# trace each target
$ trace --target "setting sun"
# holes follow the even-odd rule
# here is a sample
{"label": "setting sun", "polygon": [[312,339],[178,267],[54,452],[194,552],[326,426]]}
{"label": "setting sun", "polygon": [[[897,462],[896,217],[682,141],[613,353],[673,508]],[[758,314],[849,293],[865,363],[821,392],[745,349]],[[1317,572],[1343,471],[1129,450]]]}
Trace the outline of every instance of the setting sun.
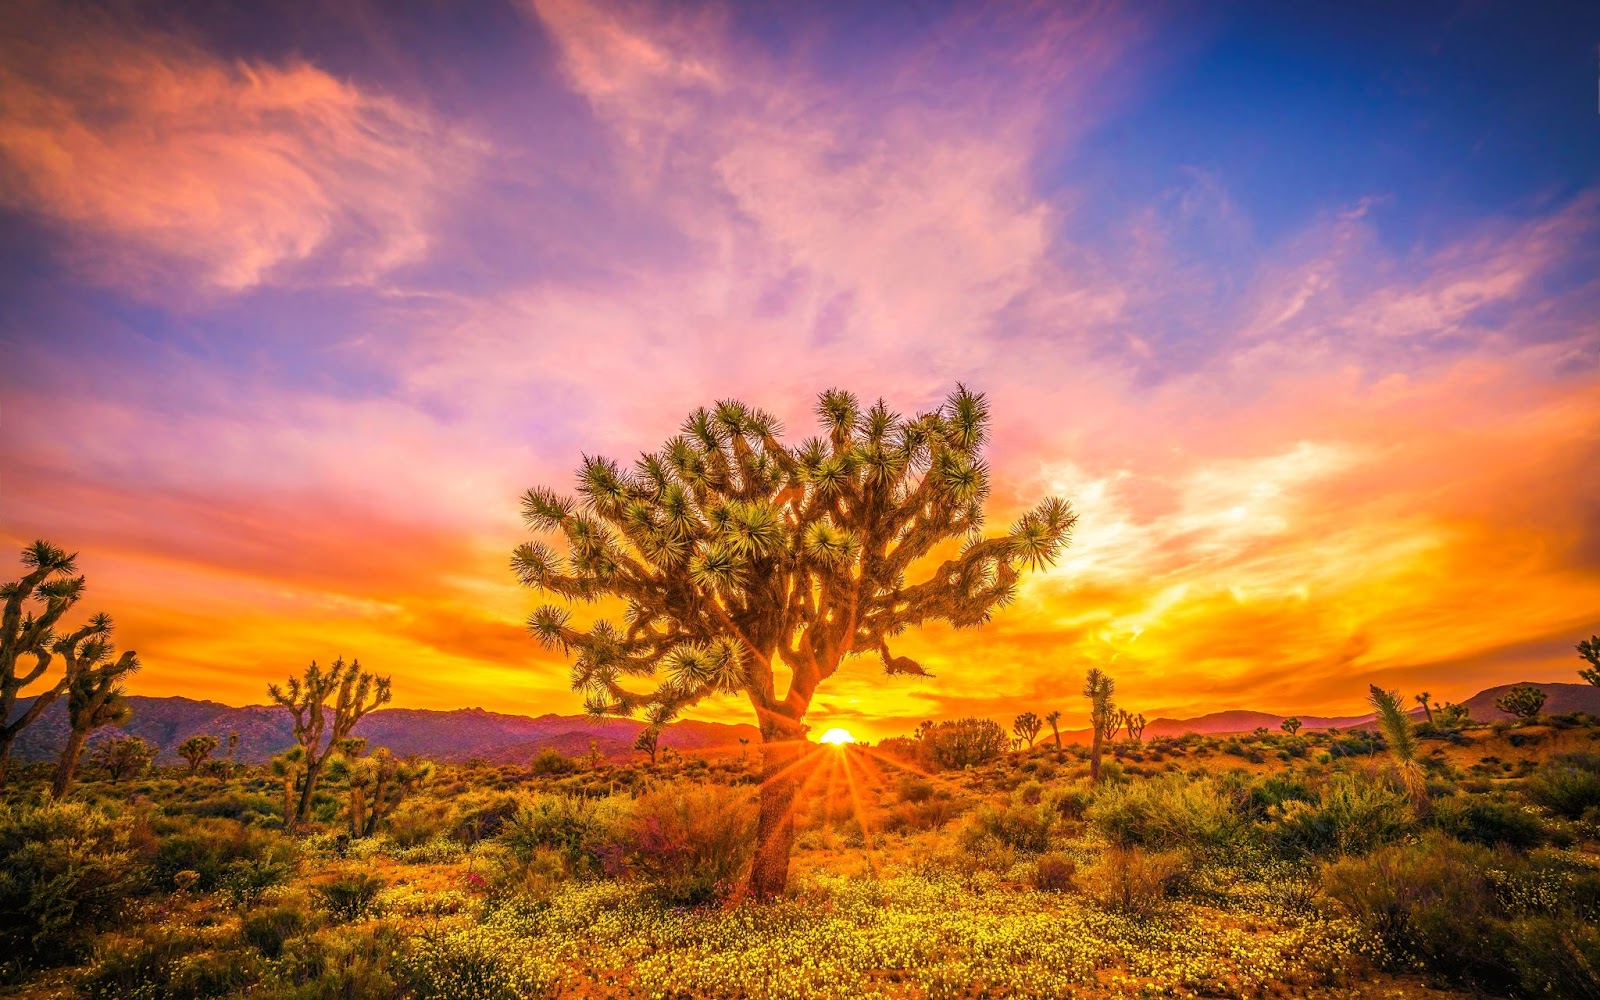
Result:
{"label": "setting sun", "polygon": [[842,745],[854,743],[855,739],[848,730],[841,728],[831,728],[820,737],[820,742],[824,744]]}

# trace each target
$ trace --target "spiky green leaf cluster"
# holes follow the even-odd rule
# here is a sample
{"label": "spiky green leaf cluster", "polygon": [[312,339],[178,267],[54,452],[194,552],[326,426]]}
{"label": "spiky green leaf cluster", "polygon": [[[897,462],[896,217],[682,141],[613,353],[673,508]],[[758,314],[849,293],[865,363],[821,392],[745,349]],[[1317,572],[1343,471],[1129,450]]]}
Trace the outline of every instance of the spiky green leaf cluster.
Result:
{"label": "spiky green leaf cluster", "polygon": [[[905,629],[939,619],[960,627],[978,626],[1015,597],[1020,573],[1049,566],[1069,540],[1075,517],[1066,501],[1050,497],[993,538],[981,535],[991,476],[981,453],[989,433],[989,407],[983,396],[958,386],[941,406],[909,418],[840,390],[823,392],[816,405],[820,433],[791,446],[778,440],[783,429],[772,415],[729,399],[691,413],[675,436],[626,468],[608,458],[585,456],[577,472],[575,496],[535,487],[522,497],[524,520],[538,537],[516,548],[511,565],[520,582],[557,600],[530,615],[527,627],[542,644],[572,657],[572,684],[595,713],[626,714],[655,705],[670,715],[712,693],[745,691],[759,710],[777,709],[798,720],[816,687],[846,655],[877,652],[890,662],[886,641]],[[621,625],[602,618],[581,629],[572,623],[571,605],[604,598],[621,601],[626,611]],[[961,539],[960,551],[914,582],[907,580],[938,547]],[[788,666],[794,679],[784,698],[774,691],[773,667]]]}

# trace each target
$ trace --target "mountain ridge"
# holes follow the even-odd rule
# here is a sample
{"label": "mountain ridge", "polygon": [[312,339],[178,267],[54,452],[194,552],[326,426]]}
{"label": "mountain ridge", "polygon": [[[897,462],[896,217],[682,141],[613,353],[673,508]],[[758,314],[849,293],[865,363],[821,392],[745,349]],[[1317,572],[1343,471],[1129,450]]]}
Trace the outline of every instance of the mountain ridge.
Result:
{"label": "mountain ridge", "polygon": [[[473,707],[448,710],[395,708],[378,709],[358,722],[355,734],[401,755],[417,754],[452,763],[478,758],[497,763],[525,762],[542,749],[551,748],[572,756],[588,752],[592,744],[607,759],[624,760],[635,754],[633,746],[644,723],[629,718],[598,719],[549,713],[531,717]],[[134,713],[128,724],[99,731],[94,742],[120,735],[137,735],[161,748],[161,762],[177,761],[176,747],[190,736],[208,732],[223,738],[235,731],[241,736],[235,759],[258,764],[293,744],[292,718],[286,709],[273,705],[231,706],[205,699],[132,695],[127,698]],[[1234,708],[1185,719],[1153,718],[1144,732],[1144,737],[1244,733],[1263,726],[1276,731],[1286,716]],[[761,741],[756,726],[687,719],[669,724],[659,745],[685,752],[732,748]],[[19,736],[14,753],[23,761],[49,759],[63,746],[67,732],[64,704],[60,699]],[[1600,688],[1585,684],[1520,682],[1547,692],[1546,714],[1585,711],[1600,717]],[[1465,702],[1475,721],[1489,722],[1510,718],[1494,708],[1494,700],[1516,685],[1507,683],[1481,691]],[[1373,715],[1337,717],[1299,716],[1304,730],[1361,728],[1373,725]],[[1062,730],[1064,741],[1088,742],[1089,730]],[[20,699],[16,712],[25,710],[28,699]],[[1410,712],[1415,718],[1424,715],[1420,707]]]}

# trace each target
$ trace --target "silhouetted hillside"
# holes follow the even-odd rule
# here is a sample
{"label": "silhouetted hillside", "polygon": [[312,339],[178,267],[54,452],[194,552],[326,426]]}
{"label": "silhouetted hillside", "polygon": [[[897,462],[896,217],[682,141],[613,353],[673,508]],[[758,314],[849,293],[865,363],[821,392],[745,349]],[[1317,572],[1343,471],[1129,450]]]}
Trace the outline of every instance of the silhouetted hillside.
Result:
{"label": "silhouetted hillside", "polygon": [[[614,759],[628,757],[644,723],[629,719],[594,720],[584,716],[543,715],[535,718],[489,712],[476,708],[447,711],[382,708],[359,721],[354,733],[401,755],[417,754],[444,761],[462,761],[476,757],[497,761],[527,760],[540,749],[551,746],[570,756],[587,752],[592,738],[602,754]],[[126,726],[97,732],[96,741],[120,734],[136,735],[162,748],[162,762],[177,761],[175,748],[190,736],[208,732],[225,739],[231,731],[241,734],[236,758],[243,762],[261,762],[293,745],[292,719],[286,710],[276,706],[233,707],[189,698],[129,696],[133,716]],[[739,745],[741,739],[760,742],[756,727],[686,720],[671,724],[663,734],[660,745],[687,751]],[[55,754],[64,743],[68,729],[63,702],[59,701],[20,736],[15,751],[22,760],[44,759]]]}

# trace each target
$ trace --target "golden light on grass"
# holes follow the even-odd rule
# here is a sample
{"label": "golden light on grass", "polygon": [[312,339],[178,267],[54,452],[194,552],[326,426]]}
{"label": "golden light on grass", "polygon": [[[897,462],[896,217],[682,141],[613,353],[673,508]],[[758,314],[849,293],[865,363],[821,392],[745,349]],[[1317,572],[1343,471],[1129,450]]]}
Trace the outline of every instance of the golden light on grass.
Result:
{"label": "golden light on grass", "polygon": [[830,728],[820,738],[820,742],[824,744],[841,745],[854,743],[855,739],[848,730],[841,728]]}

